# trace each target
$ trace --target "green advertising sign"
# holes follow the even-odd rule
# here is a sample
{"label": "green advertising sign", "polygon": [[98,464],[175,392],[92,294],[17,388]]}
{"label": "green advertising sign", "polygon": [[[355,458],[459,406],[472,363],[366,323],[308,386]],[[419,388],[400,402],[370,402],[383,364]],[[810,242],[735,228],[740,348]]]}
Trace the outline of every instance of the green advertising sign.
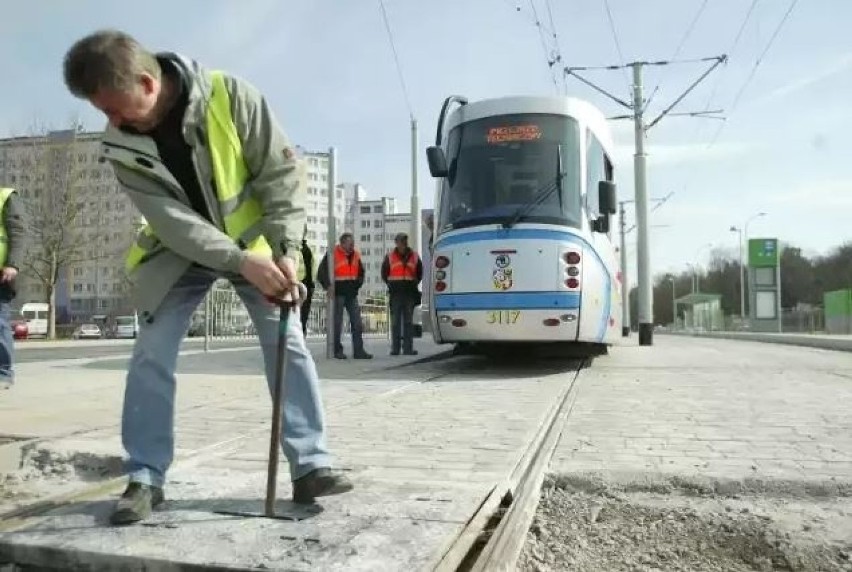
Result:
{"label": "green advertising sign", "polygon": [[778,250],[778,239],[771,239],[762,238],[760,239],[749,239],[749,266],[753,268],[762,267],[774,267],[778,266],[779,255]]}

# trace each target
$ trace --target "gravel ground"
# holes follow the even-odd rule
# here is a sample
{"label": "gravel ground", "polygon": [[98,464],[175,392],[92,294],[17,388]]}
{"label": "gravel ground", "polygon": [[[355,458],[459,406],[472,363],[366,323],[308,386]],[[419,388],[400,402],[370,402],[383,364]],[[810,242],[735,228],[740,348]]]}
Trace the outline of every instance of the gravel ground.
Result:
{"label": "gravel ground", "polygon": [[810,483],[751,481],[703,481],[679,479],[605,481],[595,474],[548,477],[543,490],[539,507],[518,565],[520,571],[570,570],[596,572],[639,571],[729,572],[748,571],[852,571],[852,486],[835,483]]}

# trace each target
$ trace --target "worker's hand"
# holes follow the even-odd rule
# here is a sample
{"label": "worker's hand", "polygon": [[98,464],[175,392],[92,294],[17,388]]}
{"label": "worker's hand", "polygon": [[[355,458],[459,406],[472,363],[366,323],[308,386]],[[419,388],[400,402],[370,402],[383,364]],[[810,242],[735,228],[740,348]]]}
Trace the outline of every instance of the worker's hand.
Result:
{"label": "worker's hand", "polygon": [[278,259],[277,264],[279,268],[285,277],[288,283],[288,287],[279,295],[279,299],[299,305],[302,301],[304,288],[299,288],[297,272],[297,262],[291,257],[284,256]]}
{"label": "worker's hand", "polygon": [[16,278],[18,274],[18,270],[13,267],[4,267],[0,273],[0,283],[7,283],[12,281]]}
{"label": "worker's hand", "polygon": [[267,297],[278,297],[291,290],[292,284],[280,267],[270,257],[249,253],[243,260],[240,266],[240,272],[242,276],[261,291]]}

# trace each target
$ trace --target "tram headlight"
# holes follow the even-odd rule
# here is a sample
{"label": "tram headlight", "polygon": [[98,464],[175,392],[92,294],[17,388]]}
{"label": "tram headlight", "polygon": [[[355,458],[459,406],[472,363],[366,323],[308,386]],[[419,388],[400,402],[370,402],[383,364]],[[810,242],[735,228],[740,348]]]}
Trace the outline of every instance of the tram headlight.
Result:
{"label": "tram headlight", "polygon": [[566,274],[571,277],[575,277],[579,275],[580,271],[578,267],[575,266],[571,266],[566,268]]}
{"label": "tram headlight", "polygon": [[445,280],[446,278],[446,272],[442,270],[438,270],[437,272],[436,270],[435,276],[436,280],[441,281]]}
{"label": "tram headlight", "polygon": [[580,281],[575,278],[569,278],[565,281],[565,285],[569,288],[574,289],[579,287],[579,282]]}
{"label": "tram headlight", "polygon": [[439,269],[444,269],[450,265],[450,261],[448,257],[444,256],[438,256],[435,261],[435,267]]}
{"label": "tram headlight", "polygon": [[434,287],[436,292],[441,292],[445,291],[447,286],[446,282],[440,280],[436,282]]}

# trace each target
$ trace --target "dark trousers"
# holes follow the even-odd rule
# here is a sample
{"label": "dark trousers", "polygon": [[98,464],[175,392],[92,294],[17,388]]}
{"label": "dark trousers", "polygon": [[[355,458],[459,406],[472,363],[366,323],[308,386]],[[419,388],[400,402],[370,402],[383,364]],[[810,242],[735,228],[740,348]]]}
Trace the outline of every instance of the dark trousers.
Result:
{"label": "dark trousers", "polygon": [[314,286],[307,287],[307,295],[300,309],[300,316],[303,334],[306,338],[307,335],[307,325],[310,315],[312,300],[315,288]]}
{"label": "dark trousers", "polygon": [[336,353],[343,353],[343,348],[341,338],[343,315],[344,308],[349,317],[353,348],[354,355],[356,355],[364,353],[364,348],[362,334],[362,321],[359,304],[356,296],[336,296],[334,304],[334,347]]}
{"label": "dark trousers", "polygon": [[409,352],[413,350],[413,312],[417,302],[414,296],[406,294],[393,294],[390,298],[390,305],[392,352],[399,352],[401,345],[404,352]]}

